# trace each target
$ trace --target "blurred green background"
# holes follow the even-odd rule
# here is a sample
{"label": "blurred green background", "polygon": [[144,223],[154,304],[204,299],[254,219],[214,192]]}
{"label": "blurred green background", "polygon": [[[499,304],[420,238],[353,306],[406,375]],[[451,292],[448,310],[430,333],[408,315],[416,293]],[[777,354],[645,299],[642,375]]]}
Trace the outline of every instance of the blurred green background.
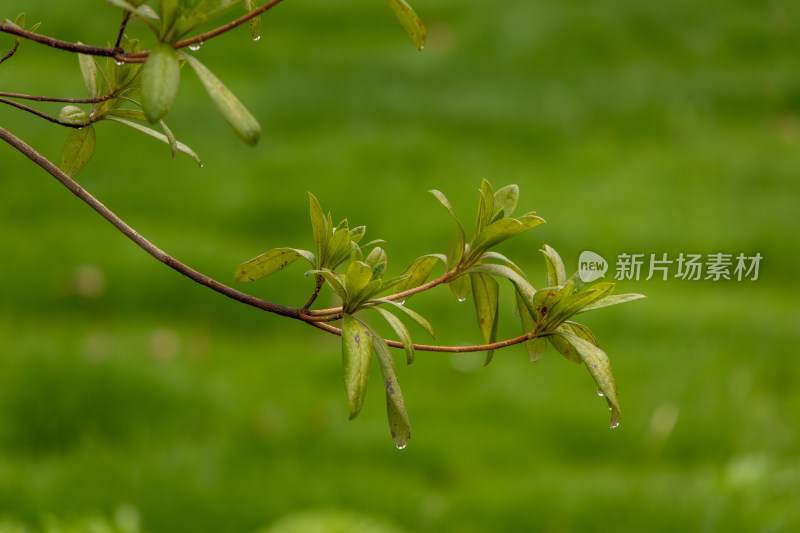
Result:
{"label": "blurred green background", "polygon": [[[614,367],[624,417],[615,431],[588,373],[552,352],[533,366],[520,346],[498,352],[490,367],[480,368],[482,356],[419,353],[413,366],[397,365],[412,424],[413,441],[401,452],[391,444],[377,375],[358,420],[348,422],[337,337],[242,306],[192,283],[154,261],[7,144],[0,147],[0,521],[13,531],[55,521],[88,531],[89,516],[148,532],[257,532],[291,516],[355,516],[379,525],[369,531],[446,532],[521,531],[800,531],[800,396],[796,217],[800,210],[800,4],[791,0],[707,2],[506,0],[501,2],[418,0],[413,5],[429,29],[428,47],[417,53],[383,2],[288,0],[264,16],[264,38],[254,44],[243,27],[205,44],[196,56],[221,76],[263,124],[264,139],[252,150],[229,130],[190,71],[183,74],[178,103],[167,119],[174,132],[205,160],[201,170],[186,156],[171,161],[167,147],[114,123],[98,124],[98,152],[78,177],[84,186],[160,247],[203,272],[230,283],[235,265],[276,246],[312,247],[305,191],[312,191],[334,218],[367,225],[369,238],[386,238],[390,273],[395,275],[420,254],[445,251],[455,238],[453,223],[426,190],[445,191],[468,227],[473,219],[480,180],[521,186],[521,210],[535,210],[549,223],[499,247],[544,286],[543,243],[558,250],[572,271],[582,250],[593,250],[613,262],[620,253],[760,253],[763,257],[758,281],[625,281],[617,292],[646,292],[648,299],[586,316]],[[119,11],[99,1],[9,0],[0,16],[13,18],[21,10],[49,36],[101,45],[117,35]],[[15,58],[0,66],[1,90],[76,97],[85,94],[75,57],[34,43],[24,43]],[[434,319],[438,343],[478,343],[471,304],[459,305],[445,288],[414,297],[413,307]],[[0,123],[58,162],[66,131],[4,106]],[[300,306],[313,285],[296,264],[277,276],[242,288],[275,301]],[[507,287],[499,332],[503,338],[519,334]],[[152,44],[142,26],[129,29]],[[0,35],[0,53],[12,42]]]}

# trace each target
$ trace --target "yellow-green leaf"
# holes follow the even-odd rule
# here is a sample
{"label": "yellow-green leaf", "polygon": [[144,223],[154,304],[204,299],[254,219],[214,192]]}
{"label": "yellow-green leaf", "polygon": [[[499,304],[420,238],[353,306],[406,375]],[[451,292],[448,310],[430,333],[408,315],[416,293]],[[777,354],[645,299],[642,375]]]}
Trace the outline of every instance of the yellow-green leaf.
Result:
{"label": "yellow-green leaf", "polygon": [[309,251],[290,248],[276,248],[258,256],[238,266],[235,275],[235,281],[240,282],[250,282],[263,278],[281,270],[301,257],[305,258],[313,267],[315,263],[315,256]]}
{"label": "yellow-green leaf", "polygon": [[425,44],[426,34],[426,30],[419,18],[410,6],[403,0],[389,0],[389,3],[401,25],[419,50],[422,50]]}
{"label": "yellow-green leaf", "polygon": [[372,357],[373,345],[372,334],[364,323],[349,314],[344,314],[342,325],[342,350],[344,381],[348,399],[349,419],[355,418],[361,409],[367,388]]}
{"label": "yellow-green leaf", "polygon": [[141,81],[142,85],[142,104],[148,120],[152,123],[156,122],[167,114],[174,102],[177,94],[180,78],[178,55],[172,46],[166,43],[158,43],[152,48],[143,68]]}
{"label": "yellow-green leaf", "polygon": [[96,136],[92,124],[79,129],[73,129],[67,137],[62,154],[61,170],[68,175],[72,176],[84,167],[91,158],[95,149],[96,141]]}
{"label": "yellow-green leaf", "polygon": [[[484,342],[488,344],[496,341],[499,315],[498,310],[499,289],[498,284],[492,277],[486,274],[473,272],[469,274],[472,287],[473,296],[479,328]],[[485,365],[491,361],[493,354],[493,350],[488,350]]]}
{"label": "yellow-green leaf", "polygon": [[194,57],[188,54],[182,54],[198,76],[212,100],[222,114],[224,118],[242,140],[249,145],[254,146],[261,137],[261,127],[255,118],[229,89],[206,67]]}

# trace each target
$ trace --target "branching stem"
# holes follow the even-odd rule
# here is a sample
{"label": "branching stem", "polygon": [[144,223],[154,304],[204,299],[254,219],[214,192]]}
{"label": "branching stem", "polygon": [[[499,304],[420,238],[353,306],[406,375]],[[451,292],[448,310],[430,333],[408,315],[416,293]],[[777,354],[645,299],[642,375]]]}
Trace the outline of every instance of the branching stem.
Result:
{"label": "branching stem", "polygon": [[[195,270],[166,253],[141,235],[44,156],[0,125],[0,138],[20,152],[56,179],[82,201],[88,205],[143,250],[156,259],[190,279],[236,301],[282,316],[303,321],[315,327],[336,335],[341,335],[341,329],[326,323],[341,318],[341,308],[313,311],[285,306],[255,297],[232,288]],[[539,334],[532,332],[522,336],[490,344],[467,346],[456,346],[414,345],[416,350],[425,351],[459,353],[482,351],[502,348],[524,342]],[[445,282],[452,276],[453,272],[449,272],[439,278],[418,287],[387,297],[393,300],[402,299]],[[403,348],[402,342],[387,340],[389,346]],[[318,290],[316,290],[306,307],[315,301]]]}

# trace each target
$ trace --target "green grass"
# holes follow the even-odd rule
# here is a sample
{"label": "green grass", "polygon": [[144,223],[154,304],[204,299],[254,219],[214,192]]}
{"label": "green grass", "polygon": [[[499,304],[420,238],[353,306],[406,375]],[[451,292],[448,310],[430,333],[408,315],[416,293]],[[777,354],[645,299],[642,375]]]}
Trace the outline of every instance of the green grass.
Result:
{"label": "green grass", "polygon": [[[224,123],[187,70],[168,123],[204,159],[205,168],[115,124],[98,125],[98,152],[79,177],[82,184],[159,246],[207,274],[230,282],[235,265],[275,246],[312,247],[305,191],[312,191],[336,218],[368,226],[368,238],[385,238],[393,275],[420,254],[445,251],[456,235],[451,221],[426,190],[441,189],[470,226],[481,179],[521,185],[521,208],[535,210],[549,223],[501,247],[544,285],[541,244],[551,244],[574,270],[580,252],[589,248],[610,259],[626,253],[761,253],[764,257],[758,282],[645,281],[620,283],[619,292],[645,292],[649,299],[587,316],[615,369],[623,414],[620,429],[608,430],[608,414],[586,371],[551,353],[532,366],[521,347],[500,352],[486,369],[473,357],[419,353],[415,365],[398,367],[414,435],[402,453],[391,446],[377,374],[358,420],[348,421],[337,338],[246,308],[185,280],[148,257],[14,150],[0,146],[0,517],[35,527],[47,514],[73,521],[133,506],[146,532],[255,532],[290,514],[319,509],[358,513],[412,532],[539,531],[792,531],[800,528],[800,446],[796,429],[800,384],[794,358],[799,344],[796,216],[800,202],[800,32],[800,8],[793,2],[728,2],[722,7],[681,0],[654,5],[626,0],[603,2],[415,2],[429,29],[429,45],[418,54],[382,3],[291,0],[264,16],[264,38],[253,44],[242,29],[205,44],[197,56],[220,75],[262,123],[265,136],[255,150],[243,145]],[[82,96],[77,59],[32,43],[23,43],[16,58],[0,66],[0,90]],[[28,1],[5,5],[4,18],[23,10],[51,36],[102,44],[115,33],[119,14],[109,5]],[[439,343],[479,342],[472,306],[456,304],[445,288],[409,300],[413,307],[434,319]],[[0,123],[58,162],[65,131],[1,107]],[[296,264],[277,276],[243,288],[281,303],[301,305],[311,288]],[[94,298],[78,295],[75,280],[100,274],[103,288]],[[519,334],[510,304],[501,309],[501,335]]]}

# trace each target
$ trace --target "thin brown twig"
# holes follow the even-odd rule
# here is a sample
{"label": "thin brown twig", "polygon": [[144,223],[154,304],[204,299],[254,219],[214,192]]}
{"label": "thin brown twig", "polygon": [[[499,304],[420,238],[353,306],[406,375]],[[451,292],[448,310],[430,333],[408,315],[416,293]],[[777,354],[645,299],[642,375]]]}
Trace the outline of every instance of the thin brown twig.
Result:
{"label": "thin brown twig", "polygon": [[52,97],[6,92],[0,92],[0,97],[22,99],[43,102],[51,102],[91,104],[98,103],[114,98],[117,95],[109,94],[101,97],[89,98],[68,98]]}
{"label": "thin brown twig", "polygon": [[78,53],[108,57],[114,57],[120,55],[124,55],[124,51],[120,48],[115,48],[91,46],[57,39],[44,35],[22,29],[17,26],[4,23],[0,23],[0,32],[8,33],[49,46],[59,49]]}
{"label": "thin brown twig", "polygon": [[121,42],[127,24],[132,14],[131,12],[126,10],[127,11],[123,11],[123,17],[117,37],[115,43],[114,47],[119,49]]}
{"label": "thin brown twig", "polygon": [[16,40],[14,45],[10,51],[0,59],[0,64],[11,58],[16,52],[18,50],[20,43],[20,41]]}
{"label": "thin brown twig", "polygon": [[[19,138],[0,126],[0,138],[16,149],[47,172],[148,254],[184,276],[225,296],[240,302],[278,315],[303,321],[317,328],[341,336],[341,329],[323,322],[341,318],[341,316],[316,317],[305,314],[303,310],[278,304],[241,292],[195,270],[166,253],[142,236],[71,178],[46,158]],[[490,344],[467,346],[442,346],[415,344],[415,349],[422,351],[463,353],[498,349],[524,342],[541,334],[532,332],[522,336]],[[396,299],[425,290],[433,283],[444,283],[446,275],[422,286],[392,296]],[[402,349],[402,343],[392,340],[387,340],[387,345]]]}
{"label": "thin brown twig", "polygon": [[25,105],[15,101],[0,97],[0,102],[17,108],[59,125],[79,129],[89,124],[90,123],[75,124],[71,124],[63,122],[52,116]]}

